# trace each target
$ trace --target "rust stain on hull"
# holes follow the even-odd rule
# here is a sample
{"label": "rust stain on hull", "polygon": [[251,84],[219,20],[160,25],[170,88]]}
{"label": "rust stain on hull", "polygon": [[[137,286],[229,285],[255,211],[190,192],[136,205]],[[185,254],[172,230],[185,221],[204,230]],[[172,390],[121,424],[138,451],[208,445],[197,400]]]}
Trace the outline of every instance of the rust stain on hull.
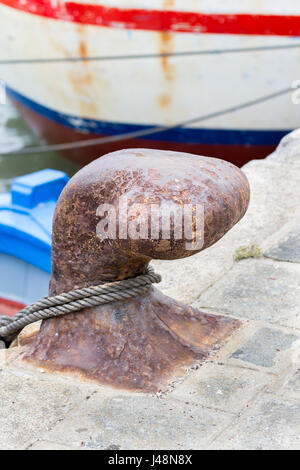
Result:
{"label": "rust stain on hull", "polygon": [[[73,64],[71,71],[69,73],[69,79],[74,92],[79,97],[80,116],[98,115],[100,107],[95,105],[93,98],[91,94],[95,86],[94,81],[95,75],[92,69],[93,64],[86,62],[79,62]],[[84,27],[80,26],[76,27],[79,41],[78,44],[78,56],[83,58],[89,56],[88,48],[86,42]]]}
{"label": "rust stain on hull", "polygon": [[167,9],[166,10],[170,9],[172,10],[174,6],[174,0],[163,0],[163,9]]}
{"label": "rust stain on hull", "polygon": [[[170,62],[169,57],[161,57],[160,61],[162,72],[162,89],[166,89],[159,94],[157,99],[157,103],[160,108],[164,109],[168,112],[169,111],[173,96],[173,84],[175,73],[175,67]],[[159,53],[162,54],[168,53],[172,53],[174,49],[173,41],[174,41],[172,33],[166,32],[159,32]],[[170,118],[168,122],[171,122]]]}
{"label": "rust stain on hull", "polygon": [[163,93],[158,96],[158,106],[162,108],[167,108],[170,104],[172,100],[172,98],[171,94],[167,93]]}

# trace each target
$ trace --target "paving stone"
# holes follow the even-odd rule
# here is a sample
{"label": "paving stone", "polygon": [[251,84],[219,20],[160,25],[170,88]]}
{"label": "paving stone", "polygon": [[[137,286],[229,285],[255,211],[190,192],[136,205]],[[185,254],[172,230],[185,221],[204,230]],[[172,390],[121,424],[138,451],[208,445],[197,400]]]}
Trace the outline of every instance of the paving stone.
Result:
{"label": "paving stone", "polygon": [[300,328],[300,265],[289,263],[277,263],[271,260],[265,259],[248,259],[236,263],[230,272],[228,273],[203,294],[192,305],[197,308],[206,307],[221,313],[228,313],[241,318],[246,318],[252,320],[261,320],[272,323],[276,323],[294,328]]}
{"label": "paving stone", "polygon": [[270,450],[300,450],[300,404],[281,398],[271,396],[267,394],[263,394],[235,422],[234,425],[213,443],[210,448],[215,449],[220,449],[253,450],[257,449]]}
{"label": "paving stone", "polygon": [[14,450],[14,448],[13,447],[5,446],[0,443],[0,451],[5,450]]}
{"label": "paving stone", "polygon": [[0,368],[4,367],[6,364],[6,355],[7,349],[1,349],[0,347]]}
{"label": "paving stone", "polygon": [[211,363],[203,365],[199,370],[192,373],[181,385],[177,386],[172,396],[191,402],[195,402],[201,405],[216,408],[228,412],[237,414],[271,379],[268,375],[256,371],[240,368]]}
{"label": "paving stone", "polygon": [[294,393],[296,398],[300,399],[300,369],[297,369],[297,370],[289,380],[283,389],[283,393],[285,393],[285,391]]}
{"label": "paving stone", "polygon": [[58,423],[44,438],[51,441],[63,442],[67,445],[78,446],[83,444],[89,449],[105,449],[109,448],[132,449],[196,449],[205,448],[209,439],[213,439],[216,434],[222,431],[235,417],[223,412],[205,408],[197,404],[187,404],[183,401],[172,399],[164,399],[138,394],[125,397],[121,396],[103,400],[95,395],[67,418],[64,422]]}
{"label": "paving stone", "polygon": [[275,394],[282,396],[289,399],[294,399],[298,401],[300,400],[300,367],[299,369],[288,371],[285,375],[278,378],[269,385],[267,386],[266,391]]}
{"label": "paving stone", "polygon": [[275,246],[265,251],[264,255],[275,260],[291,262],[300,263],[300,224],[290,232]]}
{"label": "paving stone", "polygon": [[256,365],[264,367],[273,367],[276,363],[276,357],[279,353],[288,349],[292,346],[293,343],[299,339],[299,337],[292,334],[287,334],[279,330],[275,330],[270,328],[263,328],[254,334],[254,335],[245,345],[233,353],[231,357]]}
{"label": "paving stone", "polygon": [[64,418],[67,412],[79,403],[84,397],[84,393],[80,391],[77,387],[65,385],[59,382],[35,380],[32,376],[28,377],[20,372],[13,373],[12,370],[0,369],[0,446],[9,447],[13,447],[16,449],[23,449],[36,440],[53,425],[58,421]]}

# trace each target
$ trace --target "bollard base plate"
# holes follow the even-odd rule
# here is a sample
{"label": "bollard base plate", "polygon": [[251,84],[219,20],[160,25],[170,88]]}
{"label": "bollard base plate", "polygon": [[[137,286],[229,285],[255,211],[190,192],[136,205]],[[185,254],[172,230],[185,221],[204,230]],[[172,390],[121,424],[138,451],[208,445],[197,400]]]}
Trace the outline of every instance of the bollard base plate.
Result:
{"label": "bollard base plate", "polygon": [[78,374],[84,379],[90,379],[102,384],[124,389],[151,392],[158,392],[178,377],[184,375],[184,368],[205,359],[215,348],[227,339],[240,325],[240,321],[227,317],[214,315],[201,312],[164,295],[157,288],[151,287],[146,295],[87,309],[83,311],[54,318],[44,321],[38,334],[33,337],[26,349],[23,359],[47,370]]}

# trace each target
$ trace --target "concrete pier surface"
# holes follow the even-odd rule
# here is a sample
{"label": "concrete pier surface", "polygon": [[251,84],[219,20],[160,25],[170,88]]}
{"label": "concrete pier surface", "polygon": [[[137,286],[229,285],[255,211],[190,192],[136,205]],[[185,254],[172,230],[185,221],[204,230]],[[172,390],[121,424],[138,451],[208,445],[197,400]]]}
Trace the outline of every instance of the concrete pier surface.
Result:
{"label": "concrete pier surface", "polygon": [[156,394],[130,392],[81,381],[74,376],[48,372],[40,368],[36,368],[20,360],[23,344],[6,350],[0,347],[0,449],[83,449],[179,449],[300,449],[300,129],[285,137],[276,151],[266,159],[250,161],[243,169],[249,180],[251,188],[251,202],[246,216],[219,242],[202,253],[182,260],[153,262],[154,268],[164,276],[160,288],[164,293],[209,313],[223,314],[241,320],[242,326],[204,363],[195,364],[181,377]]}

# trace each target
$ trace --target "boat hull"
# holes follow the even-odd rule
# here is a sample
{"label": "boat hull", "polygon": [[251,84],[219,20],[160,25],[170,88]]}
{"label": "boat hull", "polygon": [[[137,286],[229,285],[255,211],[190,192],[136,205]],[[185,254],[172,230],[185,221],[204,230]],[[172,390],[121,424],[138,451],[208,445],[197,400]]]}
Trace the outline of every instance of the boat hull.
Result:
{"label": "boat hull", "polygon": [[[290,86],[298,78],[299,64],[299,49],[289,49],[229,54],[218,53],[181,57],[158,57],[135,59],[16,65],[2,68],[1,73],[13,101],[32,128],[49,143],[63,143],[142,130],[157,126],[168,126],[235,106]],[[248,0],[242,3],[235,0],[228,0],[225,8],[220,1],[170,1],[156,0],[154,11],[145,0],[129,0],[120,8],[117,1],[107,0],[103,4],[93,0],[88,3],[51,2],[47,0],[0,0],[0,58],[35,58],[117,56],[140,54],[161,54],[185,51],[210,50],[237,48],[270,47],[280,44],[292,45],[300,31],[297,0],[288,0],[282,8],[267,0],[259,2]],[[177,150],[224,158],[240,166],[252,158],[262,158],[269,154],[285,134],[300,125],[299,107],[294,104],[289,94],[276,99],[177,129],[166,131],[146,139],[127,140],[68,152],[67,156],[82,165],[107,152],[126,147],[148,147]]]}
{"label": "boat hull", "polygon": [[[84,166],[100,156],[124,148],[149,148],[165,150],[172,150],[225,159],[226,160],[238,166],[242,166],[252,159],[259,159],[264,158],[271,153],[276,147],[276,145],[253,145],[247,144],[243,145],[235,144],[237,145],[222,144],[216,139],[214,144],[171,141],[167,141],[156,139],[154,140],[140,139],[128,139],[120,143],[120,142],[96,145],[91,147],[67,150],[61,152],[64,156],[80,166]],[[10,98],[12,102],[29,125],[41,139],[51,144],[73,142],[81,141],[93,138],[108,137],[108,135],[102,134],[84,134],[77,130],[58,123],[34,111],[14,98]],[[286,134],[283,130],[282,137]],[[279,142],[280,137],[277,137]]]}
{"label": "boat hull", "polygon": [[0,297],[0,315],[3,315],[12,317],[26,306],[24,303],[14,301],[10,299]]}
{"label": "boat hull", "polygon": [[43,297],[47,297],[51,270],[51,244],[52,220],[57,200],[68,179],[66,174],[56,170],[45,169],[13,179],[9,193],[0,193],[0,315],[12,315],[27,305],[32,303]]}
{"label": "boat hull", "polygon": [[0,252],[0,314],[12,316],[27,305],[32,303],[48,295],[48,290],[50,277],[49,273],[30,264],[14,256],[9,255]]}

